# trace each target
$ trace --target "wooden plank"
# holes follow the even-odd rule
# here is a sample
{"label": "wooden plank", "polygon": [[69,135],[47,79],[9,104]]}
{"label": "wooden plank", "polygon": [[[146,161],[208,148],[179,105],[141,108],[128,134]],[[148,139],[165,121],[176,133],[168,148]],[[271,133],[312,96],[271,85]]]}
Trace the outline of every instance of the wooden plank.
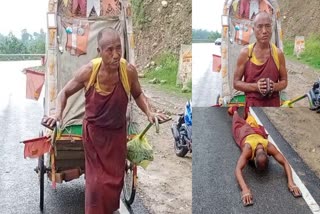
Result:
{"label": "wooden plank", "polygon": [[84,155],[84,151],[62,151],[58,150],[56,154],[56,160],[71,160],[75,159],[75,160],[79,159],[83,159],[85,158]]}
{"label": "wooden plank", "polygon": [[[63,181],[67,181],[66,182],[76,179],[78,179],[84,172],[84,171],[78,168],[74,168],[76,169],[72,169],[59,172],[60,173],[55,173],[55,181],[58,183],[63,183]],[[51,182],[52,181],[51,172],[48,172],[48,178]]]}
{"label": "wooden plank", "polygon": [[76,141],[72,142],[67,140],[61,140],[60,142],[60,140],[56,142],[56,148],[54,148],[58,151],[70,151],[68,150],[75,151],[82,151],[84,150],[83,147],[82,141]]}
{"label": "wooden plank", "polygon": [[85,160],[83,159],[79,159],[77,160],[56,160],[56,168],[57,172],[65,170],[77,168],[81,168],[83,171],[85,168]]}

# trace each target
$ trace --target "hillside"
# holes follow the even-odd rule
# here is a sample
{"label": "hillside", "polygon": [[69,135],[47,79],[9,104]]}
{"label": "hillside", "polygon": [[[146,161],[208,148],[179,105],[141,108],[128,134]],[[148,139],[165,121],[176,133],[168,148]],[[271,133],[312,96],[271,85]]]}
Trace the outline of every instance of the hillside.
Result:
{"label": "hillside", "polygon": [[303,36],[308,36],[312,34],[320,34],[320,29],[318,25],[320,18],[320,14],[319,10],[320,6],[320,1],[318,0],[300,1],[302,0],[278,0],[281,10],[281,15],[286,17],[282,21],[282,25],[285,39],[293,39],[296,35]]}
{"label": "hillside", "polygon": [[134,20],[135,24],[134,26],[136,49],[136,62],[139,70],[158,55],[164,52],[171,52],[178,56],[181,44],[191,44],[192,20],[192,1],[174,0],[161,1],[159,0],[132,0],[133,7],[140,15]]}

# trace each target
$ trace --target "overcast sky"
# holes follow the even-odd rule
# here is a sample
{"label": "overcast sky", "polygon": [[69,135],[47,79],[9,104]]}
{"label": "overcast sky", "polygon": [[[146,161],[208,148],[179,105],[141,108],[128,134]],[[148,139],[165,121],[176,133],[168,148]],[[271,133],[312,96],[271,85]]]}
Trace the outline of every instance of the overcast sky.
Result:
{"label": "overcast sky", "polygon": [[6,35],[11,31],[16,35],[19,36],[22,29],[26,28],[29,33],[39,32],[42,27],[46,32],[46,14],[48,6],[48,0],[1,0],[0,13],[0,33]]}
{"label": "overcast sky", "polygon": [[211,31],[216,31],[221,32],[221,16],[223,11],[223,7],[225,0],[192,0],[192,28],[195,29],[201,29]]}
{"label": "overcast sky", "polygon": [[[0,33],[6,35],[11,31],[16,35],[19,36],[22,29],[26,28],[30,33],[37,32],[42,28],[46,31],[46,14],[48,6],[48,0],[1,0],[0,13]],[[221,32],[221,17],[223,6],[225,0],[192,0],[192,29],[203,29],[211,31],[217,31]]]}

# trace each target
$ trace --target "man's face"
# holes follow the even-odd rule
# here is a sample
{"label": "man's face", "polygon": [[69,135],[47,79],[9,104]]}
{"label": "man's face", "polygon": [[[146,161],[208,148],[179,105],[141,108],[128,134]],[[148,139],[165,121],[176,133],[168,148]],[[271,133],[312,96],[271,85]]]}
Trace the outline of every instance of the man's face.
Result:
{"label": "man's face", "polygon": [[118,69],[120,64],[120,60],[122,55],[122,48],[121,44],[120,37],[116,35],[104,34],[101,39],[100,42],[99,46],[98,51],[106,67],[113,69]]}
{"label": "man's face", "polygon": [[257,41],[263,43],[269,43],[271,39],[272,35],[272,23],[269,17],[261,15],[262,16],[257,17],[256,20],[254,27],[254,31]]}

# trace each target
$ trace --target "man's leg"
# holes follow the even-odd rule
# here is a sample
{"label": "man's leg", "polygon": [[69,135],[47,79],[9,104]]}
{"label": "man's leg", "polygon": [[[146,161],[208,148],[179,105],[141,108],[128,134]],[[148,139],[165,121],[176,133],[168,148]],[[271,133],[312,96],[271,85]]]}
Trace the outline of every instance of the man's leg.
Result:
{"label": "man's leg", "polygon": [[232,133],[235,141],[237,145],[241,148],[242,134],[243,132],[241,131],[243,126],[248,124],[246,122],[243,118],[240,117],[237,111],[235,111],[233,112],[232,129]]}

